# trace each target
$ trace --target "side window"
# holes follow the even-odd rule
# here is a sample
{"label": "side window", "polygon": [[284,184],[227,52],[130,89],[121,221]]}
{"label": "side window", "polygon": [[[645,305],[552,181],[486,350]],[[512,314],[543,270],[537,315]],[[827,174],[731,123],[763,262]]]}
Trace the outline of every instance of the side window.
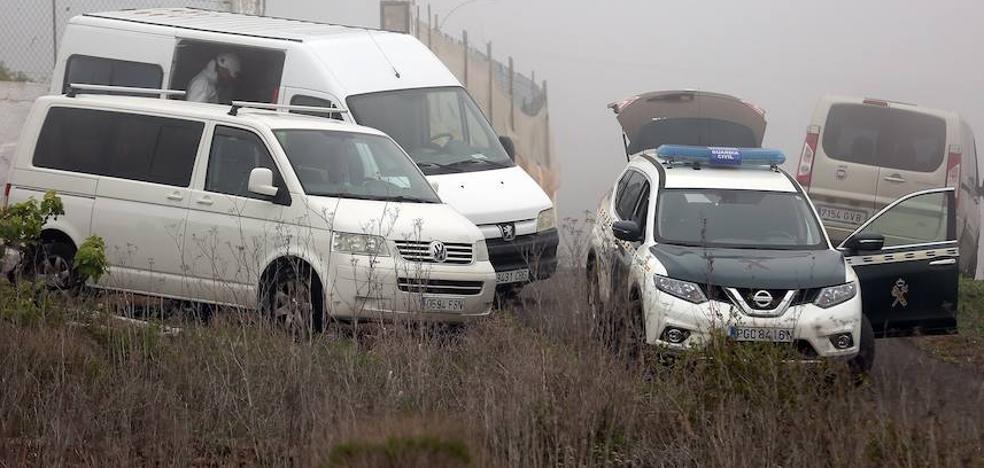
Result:
{"label": "side window", "polygon": [[157,117],[78,108],[51,108],[48,113],[34,154],[34,166],[177,186],[188,186],[204,125],[204,123]]}
{"label": "side window", "polygon": [[282,186],[282,180],[271,156],[261,138],[253,132],[236,128],[217,126],[212,140],[205,185],[206,191],[251,198],[263,198],[262,196],[250,193],[247,189],[249,174],[254,168],[263,167],[271,169],[274,173],[274,179],[275,185]]}
{"label": "side window", "polygon": [[[330,100],[303,95],[294,95],[290,101],[290,105],[316,107],[337,108],[338,106]],[[337,112],[320,112],[300,110],[292,110],[289,112],[300,114],[334,119],[339,120],[343,120],[341,114]]]}
{"label": "side window", "polygon": [[644,177],[636,171],[631,171],[624,176],[627,180],[624,189],[617,195],[615,208],[619,218],[623,220],[632,220],[634,215],[638,200],[645,182]]}
{"label": "side window", "polygon": [[950,211],[949,205],[951,198],[948,192],[936,192],[916,196],[908,199],[896,205],[884,212],[862,231],[862,234],[879,234],[885,237],[884,247],[895,247],[918,244],[937,243],[955,240],[955,236],[948,232]]}
{"label": "side window", "polygon": [[647,224],[647,219],[650,191],[650,186],[648,181],[644,181],[639,199],[633,214],[632,218],[639,226],[642,232],[644,232]]}
{"label": "side window", "polygon": [[65,78],[62,91],[66,93],[70,84],[88,84],[122,86],[158,89],[162,87],[163,77],[163,70],[159,65],[155,64],[127,61],[80,55],[73,55],[67,60]]}

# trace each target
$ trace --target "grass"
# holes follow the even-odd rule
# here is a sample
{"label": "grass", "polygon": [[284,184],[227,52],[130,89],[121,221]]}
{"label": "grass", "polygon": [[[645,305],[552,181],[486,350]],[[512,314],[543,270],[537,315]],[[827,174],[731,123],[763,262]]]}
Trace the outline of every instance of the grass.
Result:
{"label": "grass", "polygon": [[[705,353],[686,356],[674,365],[641,365],[621,360],[594,339],[592,322],[582,299],[580,278],[567,274],[527,293],[525,305],[500,312],[493,318],[458,331],[397,324],[335,329],[308,342],[296,342],[247,313],[223,313],[207,324],[173,318],[184,330],[175,336],[161,336],[160,328],[123,326],[102,314],[57,298],[40,305],[31,299],[30,313],[0,312],[0,466],[62,465],[273,466],[763,466],[983,466],[984,421],[976,414],[941,415],[935,401],[913,397],[883,400],[871,386],[855,386],[836,368],[788,365],[774,348],[734,347],[722,342]],[[0,304],[27,296],[6,284]]]}
{"label": "grass", "polygon": [[929,352],[937,358],[972,369],[984,374],[984,281],[976,281],[961,277],[959,293],[958,318],[958,335],[942,337],[928,337],[920,338],[914,341],[920,348]]}

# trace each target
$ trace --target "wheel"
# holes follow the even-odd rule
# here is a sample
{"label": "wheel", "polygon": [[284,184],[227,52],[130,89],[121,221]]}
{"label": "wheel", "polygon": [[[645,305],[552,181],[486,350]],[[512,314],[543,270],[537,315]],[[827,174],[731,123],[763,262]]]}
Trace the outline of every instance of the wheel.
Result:
{"label": "wheel", "polygon": [[29,260],[25,266],[27,277],[43,283],[47,289],[56,291],[73,292],[79,287],[78,277],[74,269],[75,247],[67,243],[55,241],[43,244],[28,256]]}
{"label": "wheel", "polygon": [[861,333],[858,354],[849,361],[848,364],[851,374],[858,380],[862,380],[869,374],[874,362],[876,349],[873,328],[867,316],[863,315],[862,320]]}
{"label": "wheel", "polygon": [[631,363],[641,360],[646,338],[642,301],[637,292],[633,291],[623,307],[614,308],[612,335],[612,342],[617,353],[625,357]]}
{"label": "wheel", "polygon": [[279,267],[269,280],[265,295],[265,303],[266,313],[273,323],[293,336],[303,338],[312,336],[324,329],[324,310],[320,284],[309,267],[291,262]]}

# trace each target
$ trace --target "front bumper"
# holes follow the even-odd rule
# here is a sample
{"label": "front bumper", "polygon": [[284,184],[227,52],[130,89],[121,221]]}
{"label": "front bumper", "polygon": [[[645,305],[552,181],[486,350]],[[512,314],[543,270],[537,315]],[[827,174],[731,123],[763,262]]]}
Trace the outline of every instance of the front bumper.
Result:
{"label": "front bumper", "polygon": [[[334,253],[326,295],[326,309],[329,315],[339,318],[377,320],[412,320],[432,322],[461,323],[490,315],[495,292],[496,279],[494,270],[489,262],[475,262],[469,265],[443,265],[415,263],[392,257],[373,258]],[[424,298],[461,301],[462,309],[453,311],[441,311],[427,306],[428,301]]]}
{"label": "front bumper", "polygon": [[559,234],[556,228],[537,233],[518,236],[512,241],[506,241],[502,238],[486,239],[490,260],[496,272],[505,272],[526,269],[530,269],[530,281],[547,279],[555,273],[557,266],[557,250],[559,243]]}
{"label": "front bumper", "polygon": [[[659,292],[647,304],[645,316],[647,343],[661,346],[672,351],[680,351],[691,348],[699,348],[710,342],[713,333],[723,333],[727,335],[731,327],[779,328],[792,330],[794,348],[799,351],[804,360],[817,359],[848,359],[858,354],[861,335],[861,298],[859,294],[847,302],[825,309],[812,304],[792,305],[779,317],[751,317],[729,302],[713,300],[697,305],[664,293]],[[679,345],[661,339],[664,331],[668,326],[690,331],[689,336]],[[845,349],[836,349],[830,337],[850,332],[854,345]]]}

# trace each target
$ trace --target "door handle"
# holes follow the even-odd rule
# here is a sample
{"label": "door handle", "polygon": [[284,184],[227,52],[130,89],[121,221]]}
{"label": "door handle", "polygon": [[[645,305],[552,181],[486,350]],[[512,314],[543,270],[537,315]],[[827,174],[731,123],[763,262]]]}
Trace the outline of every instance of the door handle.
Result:
{"label": "door handle", "polygon": [[903,183],[907,181],[900,175],[898,174],[891,174],[893,175],[886,176],[885,175],[884,180],[891,182],[898,183]]}
{"label": "door handle", "polygon": [[181,193],[177,192],[172,192],[171,194],[167,195],[166,199],[173,201],[179,201],[183,200],[183,196]]}
{"label": "door handle", "polygon": [[214,203],[211,197],[205,196],[196,200],[196,203],[200,205],[210,206]]}
{"label": "door handle", "polygon": [[953,265],[957,263],[957,260],[953,258],[949,258],[947,259],[943,259],[937,260],[930,262],[929,266],[944,266]]}

